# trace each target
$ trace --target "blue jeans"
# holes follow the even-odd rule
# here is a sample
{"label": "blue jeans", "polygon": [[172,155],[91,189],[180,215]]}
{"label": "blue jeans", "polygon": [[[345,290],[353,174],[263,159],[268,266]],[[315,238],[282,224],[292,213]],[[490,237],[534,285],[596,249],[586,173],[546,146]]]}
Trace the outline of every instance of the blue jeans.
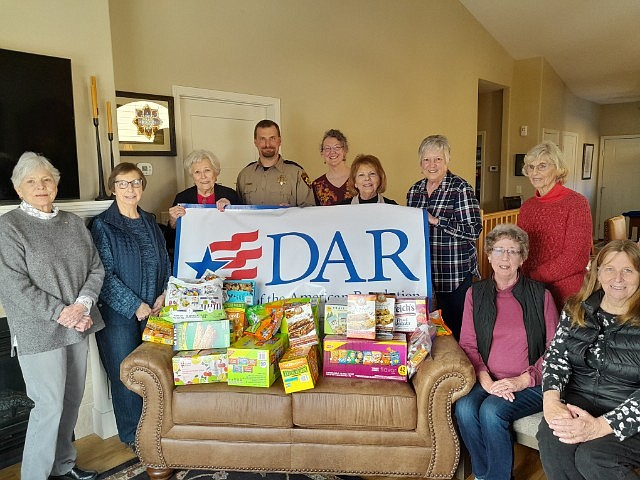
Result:
{"label": "blue jeans", "polygon": [[111,393],[116,423],[120,440],[125,443],[135,442],[135,434],[142,411],[142,400],[140,396],[126,388],[120,379],[120,365],[125,358],[142,343],[142,333],[147,322],[138,322],[135,317],[126,323],[105,321],[105,328],[95,333],[100,358],[111,384]]}
{"label": "blue jeans", "polygon": [[456,402],[455,407],[455,414],[460,432],[465,445],[470,453],[473,473],[477,479],[488,480],[511,480],[513,464],[513,442],[511,430],[511,424],[516,420],[542,410],[542,392],[540,386],[530,387],[515,393],[515,400],[511,402],[490,394],[477,382],[470,393]]}

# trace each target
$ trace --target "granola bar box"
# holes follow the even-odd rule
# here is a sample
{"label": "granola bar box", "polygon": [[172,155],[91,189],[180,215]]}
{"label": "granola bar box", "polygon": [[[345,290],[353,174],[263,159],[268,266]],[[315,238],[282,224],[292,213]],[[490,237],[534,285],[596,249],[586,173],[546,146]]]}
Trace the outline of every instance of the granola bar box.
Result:
{"label": "granola bar box", "polygon": [[229,362],[228,381],[229,385],[257,387],[270,387],[279,375],[278,362],[284,351],[284,339],[282,334],[277,334],[267,341],[261,341],[254,337],[246,336],[242,337],[227,349]]}
{"label": "granola bar box", "polygon": [[142,335],[142,340],[150,342],[171,345],[173,345],[174,339],[174,328],[173,324],[170,320],[159,317],[149,316],[148,320]]}
{"label": "granola bar box", "polygon": [[283,380],[284,389],[286,393],[290,393],[315,388],[319,374],[318,363],[318,349],[317,345],[307,345],[293,348],[286,351],[279,363],[280,372]]}
{"label": "granola bar box", "polygon": [[407,350],[406,335],[402,333],[396,333],[391,340],[352,339],[344,336],[330,335],[325,337],[323,344],[323,376],[328,377],[335,377],[388,380],[407,382]]}
{"label": "granola bar box", "polygon": [[180,351],[176,353],[172,359],[174,381],[174,385],[201,384],[208,383],[227,382],[228,359],[226,349],[204,349],[202,350]]}
{"label": "granola bar box", "polygon": [[376,335],[375,303],[376,297],[374,294],[349,294],[347,306],[347,328],[346,333],[347,337],[354,338],[374,339]]}
{"label": "granola bar box", "polygon": [[215,321],[194,321],[178,322],[174,323],[174,350],[192,350],[214,348],[227,348],[230,344],[230,325],[229,320],[217,320]]}
{"label": "granola bar box", "polygon": [[328,334],[345,335],[347,326],[347,304],[326,303],[324,307],[324,334]]}

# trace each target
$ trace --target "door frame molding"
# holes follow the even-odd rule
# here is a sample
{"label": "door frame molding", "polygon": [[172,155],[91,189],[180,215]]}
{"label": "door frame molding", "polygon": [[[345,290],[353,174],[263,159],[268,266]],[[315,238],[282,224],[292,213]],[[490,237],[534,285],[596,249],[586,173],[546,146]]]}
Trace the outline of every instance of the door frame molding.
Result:
{"label": "door frame molding", "polygon": [[172,92],[174,99],[175,124],[177,154],[175,167],[177,183],[177,191],[183,191],[186,187],[183,160],[186,154],[183,150],[182,141],[181,102],[186,99],[190,100],[236,104],[241,105],[260,106],[265,107],[268,113],[267,117],[277,123],[282,128],[280,121],[280,98],[259,96],[253,95],[183,86],[173,85]]}

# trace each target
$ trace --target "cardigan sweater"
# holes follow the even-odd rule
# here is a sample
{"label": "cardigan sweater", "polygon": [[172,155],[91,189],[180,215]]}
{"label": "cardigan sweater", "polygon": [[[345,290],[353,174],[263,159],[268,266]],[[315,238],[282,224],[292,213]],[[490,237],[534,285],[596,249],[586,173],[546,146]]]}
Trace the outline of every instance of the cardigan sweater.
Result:
{"label": "cardigan sweater", "polygon": [[[104,270],[96,249],[83,220],[72,213],[61,211],[54,217],[49,219],[36,218],[18,208],[0,216],[0,301],[5,308],[12,341],[16,341],[19,355],[41,353],[77,343],[90,334],[104,328],[103,320],[95,307],[103,281]],[[74,303],[79,296],[86,296],[95,303],[91,313],[92,327],[83,333],[56,323],[63,308]]]}
{"label": "cardigan sweater", "polygon": [[529,255],[522,268],[525,275],[544,284],[551,291],[559,311],[563,309],[564,303],[569,296],[578,292],[582,284],[590,257],[592,238],[592,222],[589,204],[585,197],[567,188],[560,184],[556,184],[551,191],[541,197],[537,194],[523,203],[520,209],[517,224],[529,234]]}
{"label": "cardigan sweater", "polygon": [[140,243],[127,227],[126,219],[120,213],[115,201],[107,210],[94,218],[91,227],[91,232],[105,268],[105,278],[98,305],[106,322],[126,322],[134,318],[136,310],[143,302],[152,306],[155,300],[165,289],[171,272],[170,263],[164,238],[155,220],[155,216],[137,207],[140,218],[148,232],[154,255],[158,262],[156,278],[150,280],[155,282],[155,291],[145,298],[141,297],[142,287],[149,279],[143,278],[148,272],[142,268]]}
{"label": "cardigan sweater", "polygon": [[[216,201],[222,198],[227,198],[233,206],[241,203],[240,199],[235,190],[225,186],[220,185],[216,183],[214,186],[213,196],[214,194]],[[172,204],[173,207],[179,203],[188,204],[198,204],[197,195],[197,188],[195,185],[177,194]]]}

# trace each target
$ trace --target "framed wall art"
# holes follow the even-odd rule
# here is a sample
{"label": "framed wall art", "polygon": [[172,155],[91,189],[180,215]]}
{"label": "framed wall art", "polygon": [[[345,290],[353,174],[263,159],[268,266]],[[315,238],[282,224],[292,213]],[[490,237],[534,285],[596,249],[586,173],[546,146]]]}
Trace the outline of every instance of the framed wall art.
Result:
{"label": "framed wall art", "polygon": [[591,179],[592,175],[592,168],[593,158],[594,144],[589,144],[585,143],[583,146],[582,171],[582,180]]}
{"label": "framed wall art", "polygon": [[116,114],[120,156],[176,156],[176,147],[174,109],[174,97],[121,91],[116,91]]}

